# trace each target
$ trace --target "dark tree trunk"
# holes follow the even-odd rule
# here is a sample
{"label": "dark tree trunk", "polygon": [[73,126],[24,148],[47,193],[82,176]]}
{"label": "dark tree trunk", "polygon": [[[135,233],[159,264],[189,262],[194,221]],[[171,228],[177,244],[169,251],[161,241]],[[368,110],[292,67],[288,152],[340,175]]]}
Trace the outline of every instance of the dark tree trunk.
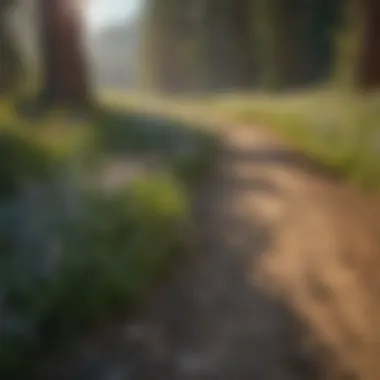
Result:
{"label": "dark tree trunk", "polygon": [[287,88],[307,86],[323,81],[327,79],[333,64],[333,55],[334,45],[332,39],[333,30],[339,23],[338,15],[341,10],[340,0],[273,0],[272,15],[275,33],[275,55],[276,77],[280,86]]}
{"label": "dark tree trunk", "polygon": [[232,14],[234,27],[233,32],[235,35],[235,40],[237,60],[237,77],[236,86],[241,89],[250,89],[257,81],[256,75],[257,71],[256,63],[254,59],[254,49],[251,8],[252,8],[252,0],[235,0]]}
{"label": "dark tree trunk", "polygon": [[364,89],[372,89],[380,86],[380,0],[363,0],[363,17],[364,15],[363,24],[364,28],[363,32],[362,49],[361,55],[359,59],[359,85]]}
{"label": "dark tree trunk", "polygon": [[148,62],[146,62],[151,76],[150,81],[154,88],[164,92],[173,92],[180,91],[182,87],[183,74],[181,71],[180,53],[181,37],[183,30],[183,25],[179,25],[178,19],[181,17],[182,9],[182,3],[180,4],[174,0],[149,0],[147,7],[149,33],[146,41],[148,45]]}
{"label": "dark tree trunk", "polygon": [[80,18],[80,13],[77,0],[40,0],[41,10],[41,23],[42,43],[45,65],[44,70],[45,78],[43,90],[43,97],[44,101],[50,104],[54,104],[59,103],[81,105],[87,104],[89,95],[88,88],[87,73],[83,48],[82,43],[82,22]]}
{"label": "dark tree trunk", "polygon": [[256,79],[257,69],[254,60],[255,51],[252,37],[251,10],[252,1],[246,0],[208,0],[207,5],[203,38],[204,44],[204,57],[207,76],[208,87],[210,90],[221,91],[235,89],[245,89],[252,86]]}
{"label": "dark tree trunk", "polygon": [[24,70],[20,54],[18,50],[15,36],[8,24],[8,19],[11,14],[12,8],[15,4],[15,0],[0,0],[0,95],[6,94],[12,91],[19,85],[23,78]]}

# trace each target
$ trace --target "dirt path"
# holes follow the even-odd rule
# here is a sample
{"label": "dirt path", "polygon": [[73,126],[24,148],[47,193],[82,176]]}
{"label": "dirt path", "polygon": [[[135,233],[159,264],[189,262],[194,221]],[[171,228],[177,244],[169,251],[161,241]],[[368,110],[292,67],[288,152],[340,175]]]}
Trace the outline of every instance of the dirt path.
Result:
{"label": "dirt path", "polygon": [[224,132],[219,164],[197,196],[189,239],[191,247],[175,277],[155,294],[138,317],[132,322],[110,327],[85,342],[78,352],[59,360],[50,360],[39,376],[40,380],[215,380],[308,380],[327,375],[320,372],[324,361],[335,379],[376,379],[380,371],[380,334],[378,290],[380,285],[379,268],[380,213],[374,207],[378,202],[355,193],[318,174],[301,156],[250,129],[231,128]]}

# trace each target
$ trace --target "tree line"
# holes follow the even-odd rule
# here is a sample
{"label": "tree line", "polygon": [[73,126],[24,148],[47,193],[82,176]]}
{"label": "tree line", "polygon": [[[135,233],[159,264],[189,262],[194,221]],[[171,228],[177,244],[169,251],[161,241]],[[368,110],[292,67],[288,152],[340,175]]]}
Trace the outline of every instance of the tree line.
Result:
{"label": "tree line", "polygon": [[[329,80],[339,58],[338,45],[334,36],[340,29],[355,30],[358,42],[357,56],[343,59],[351,62],[354,68],[351,79],[357,88],[370,89],[380,86],[380,2],[376,0],[147,0],[143,31],[142,68],[141,75],[146,86],[163,91],[213,91],[270,89],[279,91],[314,85]],[[89,96],[89,78],[83,46],[83,21],[76,0],[29,0],[37,2],[39,9],[40,40],[42,49],[43,75],[41,98],[48,102],[72,101],[76,103],[86,101]],[[4,93],[21,80],[23,69],[7,20],[10,10],[20,0],[3,0],[0,4],[0,41],[1,55],[0,92]]]}
{"label": "tree line", "polygon": [[[148,0],[146,24],[147,28],[146,38],[149,45],[147,63],[147,69],[151,86],[167,91],[253,89],[265,89],[284,90],[314,85],[329,80],[339,59],[356,60],[355,69],[352,73],[352,79],[356,86],[365,89],[380,86],[380,3],[376,0],[184,0]],[[358,52],[355,57],[340,58],[338,53],[339,49],[335,34],[344,28],[354,30],[360,34]],[[350,11],[355,13],[355,17],[347,18]]]}

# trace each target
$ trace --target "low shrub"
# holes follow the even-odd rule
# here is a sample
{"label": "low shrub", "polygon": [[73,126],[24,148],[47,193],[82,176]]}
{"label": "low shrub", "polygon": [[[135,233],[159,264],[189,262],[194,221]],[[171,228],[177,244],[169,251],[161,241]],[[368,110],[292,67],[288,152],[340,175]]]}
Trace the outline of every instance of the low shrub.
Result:
{"label": "low shrub", "polygon": [[207,127],[190,125],[176,120],[165,119],[161,117],[136,113],[127,114],[120,111],[106,112],[97,118],[96,127],[97,136],[106,151],[113,153],[133,152],[138,154],[151,153],[157,154],[166,165],[168,170],[172,172],[182,180],[189,184],[200,178],[210,165],[214,156],[217,141],[214,134]]}
{"label": "low shrub", "polygon": [[[62,150],[54,144],[46,144],[47,140],[35,137],[39,133],[21,133],[15,128],[3,128],[0,137],[0,342],[0,376],[14,379],[19,369],[27,368],[27,362],[47,343],[60,344],[96,323],[136,304],[155,281],[165,274],[175,256],[184,244],[182,227],[187,215],[187,189],[185,179],[189,177],[183,169],[179,170],[183,175],[179,175],[175,169],[180,152],[176,152],[174,142],[167,156],[168,167],[154,174],[133,179],[121,188],[110,190],[94,184],[86,159],[77,153],[82,151],[76,144]],[[209,143],[193,140],[194,148],[206,152]],[[201,160],[198,153],[188,161],[194,166]],[[105,145],[99,144],[95,154],[101,154]]]}
{"label": "low shrub", "polygon": [[63,240],[62,262],[58,274],[55,278],[52,305],[45,314],[43,325],[46,333],[53,336],[70,334],[76,330],[114,314],[117,309],[129,307],[139,300],[143,294],[166,267],[173,254],[181,247],[181,240],[178,228],[186,213],[186,201],[180,189],[173,179],[161,177],[159,178],[141,179],[130,184],[127,189],[120,189],[112,194],[106,194],[91,190],[85,195],[85,209],[82,216],[67,226]]}
{"label": "low shrub", "polygon": [[53,156],[49,154],[48,150],[43,146],[30,140],[27,135],[6,129],[0,130],[0,197],[6,197],[17,196],[19,191],[28,181],[35,180],[41,180],[48,177],[52,170],[52,164],[54,160]]}

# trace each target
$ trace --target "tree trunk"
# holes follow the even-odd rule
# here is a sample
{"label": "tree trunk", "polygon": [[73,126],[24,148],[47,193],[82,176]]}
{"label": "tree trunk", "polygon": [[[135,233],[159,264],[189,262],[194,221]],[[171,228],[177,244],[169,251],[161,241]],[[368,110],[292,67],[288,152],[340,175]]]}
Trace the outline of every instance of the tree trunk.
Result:
{"label": "tree trunk", "polygon": [[339,21],[338,16],[340,9],[340,0],[289,0],[285,1],[275,0],[272,4],[272,15],[275,33],[275,53],[276,79],[283,88],[293,88],[312,85],[328,79],[333,63],[333,47],[332,34]]}
{"label": "tree trunk", "polygon": [[363,17],[364,15],[363,23],[364,31],[363,29],[362,51],[359,60],[359,86],[365,89],[372,89],[380,86],[380,4],[379,0],[363,0]]}
{"label": "tree trunk", "polygon": [[45,78],[43,90],[43,97],[46,102],[50,104],[62,103],[67,104],[83,105],[87,103],[89,98],[87,74],[82,43],[82,22],[80,18],[80,12],[77,0],[40,0],[41,10],[41,28]]}
{"label": "tree trunk", "polygon": [[23,79],[24,69],[20,55],[20,53],[17,48],[16,35],[10,27],[9,17],[10,19],[15,3],[13,0],[0,0],[0,95],[4,95],[13,90],[20,84]]}
{"label": "tree trunk", "polygon": [[235,85],[238,89],[244,90],[252,88],[257,82],[257,66],[254,55],[255,48],[253,38],[253,29],[251,25],[252,21],[252,0],[235,0],[231,14],[234,26],[232,31],[235,36],[235,40],[237,64],[236,70],[237,72],[237,77]]}

